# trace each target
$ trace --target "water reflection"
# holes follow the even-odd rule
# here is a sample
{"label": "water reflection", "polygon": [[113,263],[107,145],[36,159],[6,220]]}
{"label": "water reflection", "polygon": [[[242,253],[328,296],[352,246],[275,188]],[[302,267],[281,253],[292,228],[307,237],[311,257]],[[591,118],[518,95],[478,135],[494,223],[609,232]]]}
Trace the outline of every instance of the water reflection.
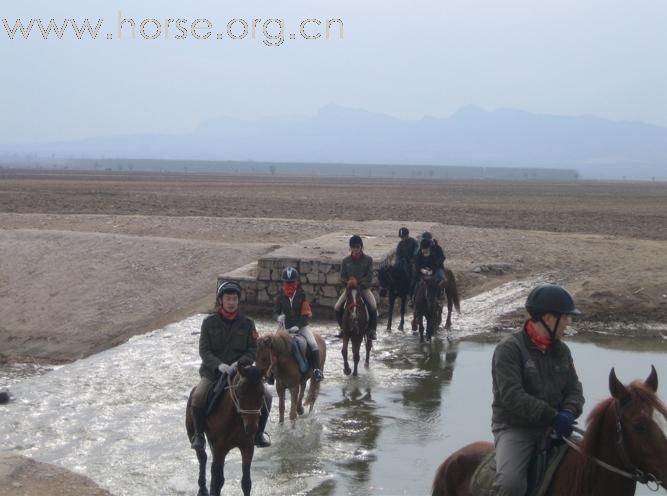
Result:
{"label": "water reflection", "polygon": [[417,377],[407,383],[402,391],[403,405],[415,411],[416,418],[423,422],[434,424],[439,418],[442,406],[441,402],[443,387],[451,383],[458,351],[458,345],[444,342],[439,339],[435,339],[428,345],[419,345],[415,354],[414,365],[426,374]]}
{"label": "water reflection", "polygon": [[363,489],[370,479],[370,465],[376,458],[375,452],[382,422],[380,416],[376,413],[377,407],[376,403],[373,399],[370,386],[361,387],[357,384],[345,384],[341,388],[342,399],[331,406],[341,410],[340,414],[330,419],[331,439],[354,450],[338,464],[356,482],[355,487],[359,488],[358,484],[364,484]]}

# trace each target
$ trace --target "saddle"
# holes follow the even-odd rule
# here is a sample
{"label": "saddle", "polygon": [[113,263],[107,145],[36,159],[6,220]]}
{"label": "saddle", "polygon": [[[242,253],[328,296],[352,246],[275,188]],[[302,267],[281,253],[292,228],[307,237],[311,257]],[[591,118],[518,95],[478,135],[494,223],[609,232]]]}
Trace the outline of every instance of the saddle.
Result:
{"label": "saddle", "polygon": [[233,371],[231,376],[224,374],[220,374],[218,380],[210,386],[207,393],[206,410],[206,415],[210,415],[214,410],[219,400],[223,399],[227,384],[235,377],[236,371]]}
{"label": "saddle", "polygon": [[307,373],[312,367],[310,361],[311,351],[305,338],[298,334],[290,333],[292,353],[299,367],[300,372],[303,374]]}
{"label": "saddle", "polygon": [[[547,442],[547,446],[537,449],[528,469],[528,488],[525,496],[546,496],[552,480],[569,446],[562,444],[554,446]],[[470,491],[473,496],[485,496],[491,493],[493,483],[495,479],[496,469],[495,451],[485,457],[473,474],[470,484]]]}

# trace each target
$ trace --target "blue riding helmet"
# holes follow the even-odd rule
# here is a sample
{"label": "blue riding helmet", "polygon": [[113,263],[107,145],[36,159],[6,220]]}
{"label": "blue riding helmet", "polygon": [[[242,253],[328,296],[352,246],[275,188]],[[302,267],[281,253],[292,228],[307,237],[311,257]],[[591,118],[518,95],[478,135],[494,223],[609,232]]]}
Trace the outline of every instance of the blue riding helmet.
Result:
{"label": "blue riding helmet", "polygon": [[281,276],[281,280],[287,282],[294,282],[298,280],[299,276],[299,275],[298,271],[294,268],[290,266],[286,268],[282,272]]}
{"label": "blue riding helmet", "polygon": [[225,281],[218,287],[217,295],[219,298],[223,296],[223,294],[237,294],[240,298],[241,294],[241,288],[240,284],[236,281]]}

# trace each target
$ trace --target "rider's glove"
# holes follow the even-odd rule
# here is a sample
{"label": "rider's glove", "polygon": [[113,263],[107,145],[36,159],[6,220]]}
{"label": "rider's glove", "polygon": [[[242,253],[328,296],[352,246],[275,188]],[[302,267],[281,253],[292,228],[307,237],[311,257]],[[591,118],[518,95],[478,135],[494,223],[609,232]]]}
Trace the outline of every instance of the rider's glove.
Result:
{"label": "rider's glove", "polygon": [[218,366],[218,370],[223,374],[225,374],[229,375],[236,367],[236,362],[233,363],[235,364],[230,365],[224,364],[226,363],[222,363]]}
{"label": "rider's glove", "polygon": [[285,314],[280,314],[279,316],[278,314],[277,320],[278,324],[284,327],[285,319],[286,318]]}
{"label": "rider's glove", "polygon": [[298,326],[294,326],[289,329],[290,334],[291,333],[295,333],[299,332],[299,328]]}
{"label": "rider's glove", "polygon": [[571,411],[567,410],[560,410],[553,420],[553,428],[555,432],[558,436],[562,436],[567,437],[572,433],[574,425],[576,424],[575,415]]}

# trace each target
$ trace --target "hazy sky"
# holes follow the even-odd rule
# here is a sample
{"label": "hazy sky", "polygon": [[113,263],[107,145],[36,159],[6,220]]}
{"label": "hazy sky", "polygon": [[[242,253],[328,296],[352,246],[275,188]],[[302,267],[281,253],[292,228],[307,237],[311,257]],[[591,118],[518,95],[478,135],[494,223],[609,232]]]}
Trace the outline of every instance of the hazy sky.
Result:
{"label": "hazy sky", "polygon": [[[606,118],[638,120],[667,126],[667,2],[663,0],[412,0],[403,2],[372,0],[223,0],[208,1],[137,0],[44,0],[3,1],[0,8],[0,109],[0,143],[7,144],[138,133],[188,133],[207,120],[224,115],[249,119],[278,115],[307,115],[330,103],[380,112],[406,119],[418,119],[426,115],[445,117],[464,105],[474,104],[490,110],[508,106],[533,112],[570,115],[593,114]],[[60,39],[43,40],[36,25],[27,42],[17,33],[11,41],[1,21],[6,18],[11,28],[18,17],[26,24],[31,18],[63,22],[64,18],[105,20],[97,39],[78,40],[71,29]],[[213,22],[212,37],[204,40],[174,38],[180,33],[173,24],[165,40],[166,19],[186,19],[188,30],[198,17]],[[327,19],[341,19],[344,26],[343,40],[333,28],[331,39],[301,39],[299,24],[303,19],[320,19],[323,25],[308,24],[307,33],[323,32]],[[265,46],[261,23],[270,18],[284,19],[286,41],[281,46]],[[226,32],[231,19],[259,20],[255,39],[230,39]],[[141,39],[138,30],[143,19],[158,19],[162,25],[159,40]],[[117,39],[118,12],[136,22],[137,38],[131,41],[129,29],[122,40]],[[158,33],[155,22],[145,23],[146,35]],[[242,25],[238,20],[232,29],[240,37]],[[278,33],[278,23],[269,24],[270,33]]]}

